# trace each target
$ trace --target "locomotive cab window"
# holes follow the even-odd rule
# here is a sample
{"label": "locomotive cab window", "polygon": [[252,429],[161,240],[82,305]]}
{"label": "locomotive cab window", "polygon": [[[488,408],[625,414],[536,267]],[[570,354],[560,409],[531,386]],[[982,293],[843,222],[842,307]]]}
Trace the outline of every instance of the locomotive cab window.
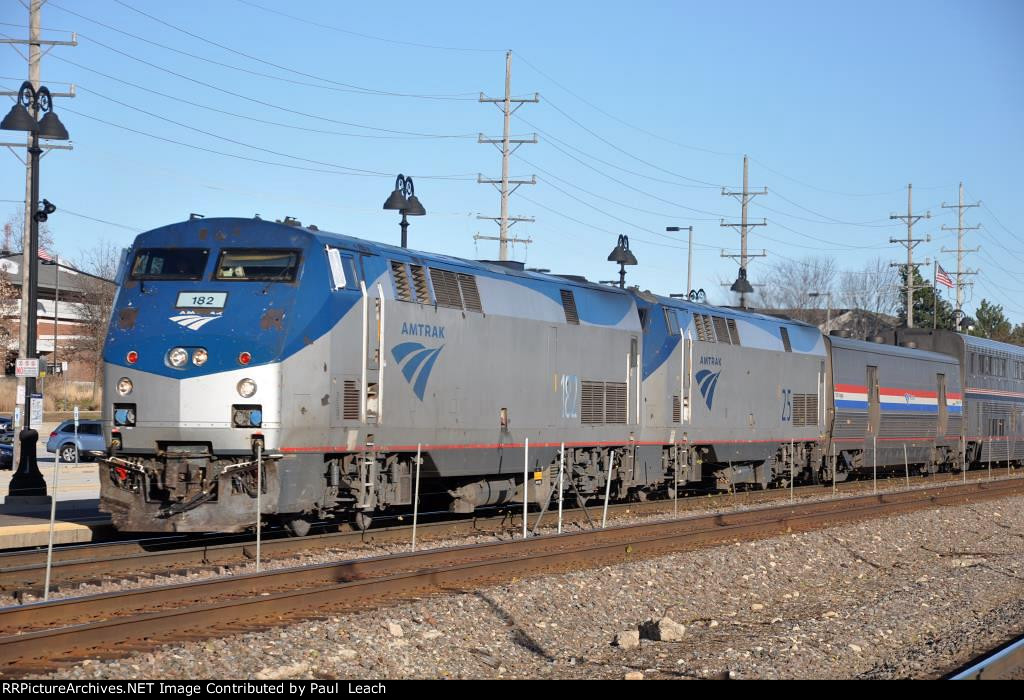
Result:
{"label": "locomotive cab window", "polygon": [[291,282],[296,279],[299,263],[299,252],[295,250],[273,249],[246,249],[242,250],[223,250],[216,264],[215,279],[229,281],[280,281]]}
{"label": "locomotive cab window", "polygon": [[136,255],[131,268],[131,278],[137,280],[164,279],[189,280],[197,280],[202,278],[205,270],[209,249],[166,248],[141,249]]}

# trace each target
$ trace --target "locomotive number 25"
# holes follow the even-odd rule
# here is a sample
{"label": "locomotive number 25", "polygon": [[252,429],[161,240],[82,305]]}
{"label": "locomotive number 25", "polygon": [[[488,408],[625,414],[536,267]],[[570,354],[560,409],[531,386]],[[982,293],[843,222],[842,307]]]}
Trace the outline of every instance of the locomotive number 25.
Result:
{"label": "locomotive number 25", "polygon": [[788,422],[792,420],[792,389],[782,389],[782,411],[781,420],[784,422]]}

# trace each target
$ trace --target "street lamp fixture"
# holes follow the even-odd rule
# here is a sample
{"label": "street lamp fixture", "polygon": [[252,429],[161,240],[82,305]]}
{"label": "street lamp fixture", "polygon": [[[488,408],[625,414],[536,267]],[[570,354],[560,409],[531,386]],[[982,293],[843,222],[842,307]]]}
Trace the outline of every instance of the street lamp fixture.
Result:
{"label": "street lamp fixture", "polygon": [[619,276],[619,287],[624,289],[625,285],[625,265],[638,265],[637,260],[629,248],[628,236],[623,235],[619,235],[616,247],[612,251],[606,260],[613,262],[618,263],[620,267]]}
{"label": "street lamp fixture", "polygon": [[403,215],[400,223],[401,231],[401,248],[407,248],[407,232],[408,226],[407,215],[421,216],[426,214],[426,210],[415,195],[414,186],[412,178],[399,174],[396,179],[395,188],[383,205],[383,210],[397,210]]}
{"label": "street lamp fixture", "polygon": [[[38,360],[37,345],[38,263],[38,228],[57,208],[47,200],[43,200],[43,207],[39,206],[39,163],[42,150],[39,145],[39,139],[68,140],[70,135],[53,110],[52,95],[44,85],[36,89],[27,81],[21,85],[16,103],[0,123],[0,129],[31,133],[31,142],[28,148],[31,164],[30,205],[30,233],[28,251],[23,251],[23,262],[28,275],[27,324],[26,347],[22,348],[20,354],[23,358]],[[9,484],[7,502],[33,502],[48,499],[46,483],[39,470],[35,454],[39,432],[31,427],[31,404],[36,385],[36,377],[26,377],[23,428],[19,434],[20,454],[18,467]],[[43,116],[37,121],[36,117],[41,111]]]}
{"label": "street lamp fixture", "polygon": [[829,335],[831,330],[831,325],[830,321],[832,304],[832,292],[809,292],[807,297],[814,298],[819,298],[823,296],[827,298],[827,309],[826,322],[825,335]]}

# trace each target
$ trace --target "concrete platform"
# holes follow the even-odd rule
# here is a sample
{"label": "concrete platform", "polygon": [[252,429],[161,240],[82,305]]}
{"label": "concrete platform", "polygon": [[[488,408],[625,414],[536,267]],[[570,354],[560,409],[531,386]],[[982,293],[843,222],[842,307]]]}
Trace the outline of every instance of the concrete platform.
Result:
{"label": "concrete platform", "polygon": [[[89,542],[112,533],[109,517],[98,512],[99,485],[97,465],[93,463],[59,464],[56,520],[54,528],[54,544],[65,544]],[[7,490],[13,471],[3,470],[0,474],[0,495],[5,501],[0,507],[0,549],[47,546],[49,535],[50,503],[16,504],[6,503]],[[51,496],[55,464],[53,456],[43,452],[38,457],[39,467]]]}

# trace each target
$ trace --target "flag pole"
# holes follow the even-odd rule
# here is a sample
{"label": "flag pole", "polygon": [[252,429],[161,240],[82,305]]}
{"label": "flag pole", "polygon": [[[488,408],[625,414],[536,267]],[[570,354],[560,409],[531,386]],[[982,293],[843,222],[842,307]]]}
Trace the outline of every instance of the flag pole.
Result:
{"label": "flag pole", "polygon": [[933,330],[937,329],[937,277],[938,261],[936,260],[933,266]]}

